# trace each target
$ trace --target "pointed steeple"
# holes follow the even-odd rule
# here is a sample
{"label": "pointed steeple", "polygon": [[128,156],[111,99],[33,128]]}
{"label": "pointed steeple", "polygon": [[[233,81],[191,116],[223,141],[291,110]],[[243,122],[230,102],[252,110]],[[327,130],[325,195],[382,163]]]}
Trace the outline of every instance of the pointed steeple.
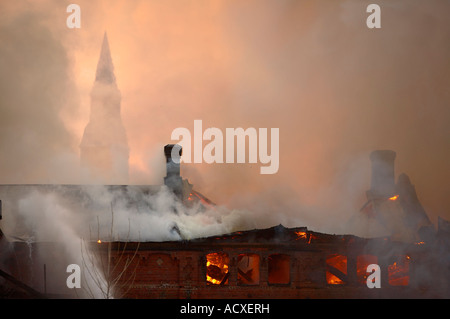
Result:
{"label": "pointed steeple", "polygon": [[115,184],[126,184],[128,181],[128,169],[129,151],[126,132],[121,117],[121,93],[117,86],[107,35],[105,31],[100,56],[97,67],[96,76],[91,93],[91,111],[89,121],[86,126],[80,146],[80,160],[83,167],[86,168],[86,177],[90,183]]}
{"label": "pointed steeple", "polygon": [[107,35],[106,31],[105,31],[102,45],[101,52],[97,67],[95,81],[110,84],[116,83],[116,79],[114,73],[114,68],[111,56]]}

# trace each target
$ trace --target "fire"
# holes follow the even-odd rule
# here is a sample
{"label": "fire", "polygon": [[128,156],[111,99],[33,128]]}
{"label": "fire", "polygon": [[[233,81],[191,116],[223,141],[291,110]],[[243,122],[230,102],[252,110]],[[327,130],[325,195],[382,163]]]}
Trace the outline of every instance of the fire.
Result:
{"label": "fire", "polygon": [[98,244],[101,244],[102,242],[99,238],[97,241]]}
{"label": "fire", "polygon": [[370,255],[361,255],[357,257],[357,278],[359,283],[364,284],[365,284],[368,276],[367,271],[367,267],[371,264],[378,264],[378,259],[376,256]]}
{"label": "fire", "polygon": [[216,285],[220,285],[227,284],[229,275],[228,271],[228,267],[229,259],[227,253],[211,253],[206,255],[207,260],[206,265],[207,271],[206,278],[209,283]]}
{"label": "fire", "polygon": [[300,239],[307,239],[307,233],[302,231],[296,231],[295,233],[297,236],[297,240]]}
{"label": "fire", "polygon": [[346,280],[347,272],[347,256],[335,254],[328,257],[326,261],[327,269],[326,276],[326,280],[328,284],[337,285],[344,284]]}
{"label": "fire", "polygon": [[399,195],[396,195],[391,197],[390,196],[389,200],[394,201],[398,199],[399,197]]}
{"label": "fire", "polygon": [[317,237],[310,233],[309,233],[302,231],[296,231],[293,233],[295,233],[297,237],[296,240],[307,240],[307,243],[310,244],[312,239],[317,239]]}
{"label": "fire", "polygon": [[407,256],[401,256],[394,262],[388,266],[388,281],[390,285],[395,286],[407,286],[409,283],[409,269],[410,257],[406,255]]}

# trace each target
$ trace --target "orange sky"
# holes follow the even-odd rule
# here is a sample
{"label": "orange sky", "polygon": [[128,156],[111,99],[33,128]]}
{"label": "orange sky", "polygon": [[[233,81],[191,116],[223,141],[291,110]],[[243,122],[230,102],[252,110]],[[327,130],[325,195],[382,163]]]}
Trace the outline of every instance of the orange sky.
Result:
{"label": "orange sky", "polygon": [[[313,207],[326,212],[324,218],[339,214],[345,219],[362,206],[370,181],[369,153],[376,149],[391,149],[397,151],[396,172],[408,174],[433,222],[439,215],[450,219],[450,202],[448,198],[449,118],[449,23],[447,15],[449,4],[443,1],[377,1],[382,8],[382,30],[368,30],[365,26],[367,1],[224,1],[179,0],[159,1],[78,1],[82,16],[81,29],[68,29],[65,25],[67,1],[40,1],[2,1],[1,32],[5,56],[27,59],[21,48],[25,45],[17,39],[30,37],[30,50],[44,55],[59,52],[50,58],[38,57],[42,69],[24,70],[12,69],[35,80],[43,73],[55,72],[50,65],[60,65],[68,79],[57,100],[50,98],[65,130],[58,123],[53,131],[46,121],[57,122],[58,118],[43,116],[40,127],[49,127],[48,135],[40,143],[55,143],[58,147],[48,146],[49,158],[35,159],[36,170],[21,169],[29,166],[27,152],[18,147],[11,152],[12,132],[25,132],[23,120],[6,126],[2,152],[14,154],[14,159],[2,159],[4,182],[72,182],[74,177],[67,168],[75,164],[83,131],[89,117],[90,93],[94,79],[103,33],[107,30],[118,86],[122,94],[122,114],[130,145],[130,184],[160,184],[164,175],[162,145],[169,143],[172,130],[178,127],[193,129],[193,120],[202,119],[204,128],[251,127],[280,128],[280,168],[276,176],[259,175],[259,165],[215,164],[185,164],[181,173],[200,191],[216,202],[238,207],[277,210]],[[29,109],[49,105],[29,98],[23,112],[12,113],[11,118],[17,119]],[[17,77],[17,92],[27,90],[22,77]],[[15,83],[7,79],[7,72],[2,72],[2,83]],[[11,104],[22,102],[11,95]],[[49,77],[48,88],[56,84]]]}

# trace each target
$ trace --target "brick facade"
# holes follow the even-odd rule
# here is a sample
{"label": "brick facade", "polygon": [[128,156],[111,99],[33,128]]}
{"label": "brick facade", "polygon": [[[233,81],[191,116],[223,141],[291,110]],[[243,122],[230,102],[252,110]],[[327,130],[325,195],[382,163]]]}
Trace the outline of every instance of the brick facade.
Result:
{"label": "brick facade", "polygon": [[[190,242],[141,243],[127,243],[127,249],[123,250],[124,243],[112,243],[112,261],[122,259],[122,264],[116,268],[116,273],[124,269],[124,255],[133,259],[118,282],[118,295],[125,298],[284,298],[388,298],[449,297],[449,284],[448,265],[440,263],[429,247],[394,243],[386,239],[363,240],[353,236],[341,236],[317,235],[317,243],[303,241],[271,243],[244,242],[212,238]],[[228,255],[227,277],[223,284],[211,284],[207,279],[207,255],[219,252]],[[242,273],[238,266],[238,260],[247,254],[258,260],[258,280],[256,284],[245,284],[240,277]],[[365,281],[367,262],[376,260],[380,266],[382,289],[368,289]],[[287,283],[271,283],[271,258],[282,254],[285,258],[282,271],[288,271],[282,277],[288,279]],[[344,256],[346,265],[345,274],[327,264],[327,258],[333,255]],[[408,257],[408,266],[400,276],[400,281],[394,281],[397,275],[391,269]],[[332,284],[326,280],[331,268],[344,280],[341,284]],[[99,251],[104,251],[101,247],[97,247]]]}
{"label": "brick facade", "polygon": [[[254,299],[279,298],[287,299],[301,298],[450,298],[449,262],[442,257],[449,255],[447,251],[442,251],[442,245],[438,242],[431,245],[404,244],[391,241],[387,238],[371,239],[315,233],[302,228],[287,229],[282,227],[235,233],[223,236],[183,241],[161,242],[91,242],[91,251],[99,260],[98,268],[105,274],[111,273],[106,278],[113,288],[115,298],[144,299],[205,299],[226,298]],[[9,248],[11,255],[4,261],[4,265],[14,277],[43,294],[46,286],[47,297],[75,298],[80,296],[80,290],[68,289],[66,285],[67,272],[65,260],[60,258],[64,248],[56,243],[12,243]],[[381,289],[369,289],[365,283],[367,263],[377,262],[381,269]],[[215,265],[208,265],[208,256],[214,255],[226,256],[227,266],[222,268]],[[407,266],[397,272],[395,266],[407,262]],[[207,274],[217,279],[216,285],[207,280]],[[47,264],[47,275],[44,283],[43,264]]]}

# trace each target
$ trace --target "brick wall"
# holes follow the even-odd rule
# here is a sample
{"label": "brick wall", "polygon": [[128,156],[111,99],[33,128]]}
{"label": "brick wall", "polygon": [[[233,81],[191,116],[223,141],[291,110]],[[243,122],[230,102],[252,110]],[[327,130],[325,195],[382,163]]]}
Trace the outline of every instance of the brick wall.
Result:
{"label": "brick wall", "polygon": [[[320,250],[304,251],[279,248],[257,248],[231,247],[222,246],[212,249],[166,250],[143,249],[138,251],[133,262],[133,270],[129,269],[120,282],[124,286],[121,292],[125,298],[204,298],[208,299],[217,298],[386,298],[399,297],[406,298],[420,296],[418,287],[414,286],[414,277],[410,281],[409,287],[394,287],[387,284],[387,262],[380,256],[382,270],[385,270],[382,289],[370,289],[358,279],[356,273],[357,253],[344,251],[348,259],[348,273],[345,284],[333,286],[326,282],[326,257],[336,251],[325,249]],[[206,277],[207,270],[206,263],[206,254],[219,251],[227,253],[229,257],[229,274],[226,285],[214,285],[207,282]],[[255,285],[239,285],[237,263],[238,255],[248,253],[259,255],[260,260],[259,269],[259,283]],[[289,282],[285,284],[269,284],[269,260],[273,254],[281,254],[289,255]],[[124,287],[131,283],[129,288]],[[134,279],[130,279],[134,273]],[[442,292],[436,292],[437,296]]]}
{"label": "brick wall", "polygon": [[[372,251],[365,245],[358,247],[338,244],[328,245],[308,245],[244,244],[192,244],[179,242],[169,243],[131,243],[124,246],[124,243],[113,243],[110,258],[111,282],[116,281],[116,298],[207,298],[385,298],[450,297],[448,263],[443,263],[440,255],[425,247],[419,246],[408,252],[411,261],[408,272],[409,281],[407,286],[390,286],[388,269],[395,255],[395,245],[387,243],[385,249],[378,248]],[[41,243],[30,246],[24,243],[16,243],[12,249],[8,258],[4,258],[4,267],[15,277],[40,292],[44,291],[43,263],[47,263],[47,293],[68,296],[76,293],[65,286],[67,276],[66,269],[69,260],[59,261],[63,251],[58,245]],[[362,255],[373,255],[381,267],[382,275],[382,289],[369,289],[361,281],[357,272],[358,258]],[[222,252],[227,254],[229,261],[226,285],[212,285],[206,280],[207,268],[207,253]],[[269,261],[275,253],[289,256],[288,268],[289,280],[286,284],[269,284]],[[333,254],[345,256],[346,260],[345,282],[341,285],[332,285],[327,282],[327,257]],[[242,276],[239,261],[243,254],[257,255],[259,276],[257,284],[243,284]],[[95,245],[94,252],[102,257],[104,268],[108,263],[107,244]],[[404,246],[400,251],[404,252]]]}

